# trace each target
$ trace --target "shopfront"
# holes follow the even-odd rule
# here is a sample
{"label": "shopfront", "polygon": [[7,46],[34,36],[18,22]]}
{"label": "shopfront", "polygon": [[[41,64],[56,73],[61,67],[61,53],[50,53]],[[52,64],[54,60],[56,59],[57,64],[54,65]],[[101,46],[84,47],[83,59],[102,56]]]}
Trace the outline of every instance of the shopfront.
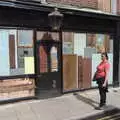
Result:
{"label": "shopfront", "polygon": [[41,92],[44,91],[43,94],[51,92],[62,93],[91,88],[96,87],[96,84],[91,81],[93,75],[95,71],[97,65],[100,61],[100,53],[105,51],[108,52],[111,68],[109,78],[109,84],[115,86],[119,86],[118,74],[119,68],[119,50],[120,24],[119,22],[120,18],[117,16],[99,13],[81,11],[77,9],[76,10],[59,7],[59,11],[64,14],[63,25],[59,31],[52,31],[50,25],[49,27],[48,14],[53,11],[55,6],[49,6],[25,5],[15,4],[14,6],[10,6],[4,5],[0,7],[0,24],[1,28],[0,33],[0,38],[1,48],[0,46],[1,58],[0,62],[2,70],[0,70],[1,86],[1,100],[19,98],[32,97],[37,95],[41,95]]}
{"label": "shopfront", "polygon": [[70,90],[72,91],[76,90],[80,90],[92,88],[97,87],[97,86],[96,82],[93,82],[92,79],[96,70],[97,65],[101,62],[101,53],[103,52],[107,52],[109,57],[110,69],[109,75],[108,80],[109,78],[108,84],[111,85],[113,84],[113,40],[109,34],[92,33],[88,33],[82,32],[84,33],[76,32],[64,32],[63,34],[68,36],[70,37],[64,37],[63,42],[63,76],[64,90],[65,92]]}

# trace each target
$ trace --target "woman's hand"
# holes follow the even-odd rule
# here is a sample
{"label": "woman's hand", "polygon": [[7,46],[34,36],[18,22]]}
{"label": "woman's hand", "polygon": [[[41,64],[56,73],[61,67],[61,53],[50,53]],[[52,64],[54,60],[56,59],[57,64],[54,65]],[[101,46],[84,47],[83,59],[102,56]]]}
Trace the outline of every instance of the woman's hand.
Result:
{"label": "woman's hand", "polygon": [[106,87],[106,86],[107,85],[105,81],[104,84],[101,86]]}
{"label": "woman's hand", "polygon": [[106,66],[105,69],[105,80],[103,85],[101,86],[106,87],[107,86],[108,80],[109,67],[110,66]]}

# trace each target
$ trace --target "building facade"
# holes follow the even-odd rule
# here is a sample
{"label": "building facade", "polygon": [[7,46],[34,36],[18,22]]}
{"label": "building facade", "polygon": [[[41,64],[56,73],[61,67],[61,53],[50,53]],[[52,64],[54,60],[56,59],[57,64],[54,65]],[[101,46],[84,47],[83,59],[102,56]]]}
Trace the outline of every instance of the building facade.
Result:
{"label": "building facade", "polygon": [[[6,100],[22,98],[38,96],[43,94],[51,92],[60,93],[79,91],[85,89],[90,89],[98,86],[94,83],[91,80],[96,69],[96,67],[100,61],[100,52],[108,52],[111,68],[109,78],[109,85],[119,86],[118,74],[119,68],[118,66],[119,62],[119,22],[120,18],[116,14],[120,13],[118,12],[117,1],[112,4],[112,0],[58,0],[31,0],[31,2],[28,1],[18,0],[13,1],[9,0],[7,2],[3,1],[0,2],[1,9],[0,20],[0,41],[1,45],[0,50],[0,57],[1,59],[0,64],[2,69],[0,71],[0,76],[1,80],[0,85],[0,95],[1,100]],[[63,24],[60,31],[55,31],[50,28],[48,20],[48,15],[56,6],[64,16],[63,20]]]}

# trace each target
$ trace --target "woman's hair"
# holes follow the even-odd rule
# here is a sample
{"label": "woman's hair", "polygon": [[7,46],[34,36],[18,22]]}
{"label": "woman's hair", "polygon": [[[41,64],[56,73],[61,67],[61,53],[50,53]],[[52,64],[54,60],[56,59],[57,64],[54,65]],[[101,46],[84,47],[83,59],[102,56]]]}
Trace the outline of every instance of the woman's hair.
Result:
{"label": "woman's hair", "polygon": [[104,55],[108,61],[109,58],[106,52],[102,53],[102,55]]}

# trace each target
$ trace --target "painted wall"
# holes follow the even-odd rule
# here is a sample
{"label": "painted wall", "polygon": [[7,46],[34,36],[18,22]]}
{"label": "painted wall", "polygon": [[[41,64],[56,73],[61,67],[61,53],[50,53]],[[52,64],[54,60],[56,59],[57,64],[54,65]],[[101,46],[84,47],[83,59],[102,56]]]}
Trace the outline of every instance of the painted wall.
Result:
{"label": "painted wall", "polygon": [[111,13],[116,14],[117,14],[117,0],[111,0]]}

